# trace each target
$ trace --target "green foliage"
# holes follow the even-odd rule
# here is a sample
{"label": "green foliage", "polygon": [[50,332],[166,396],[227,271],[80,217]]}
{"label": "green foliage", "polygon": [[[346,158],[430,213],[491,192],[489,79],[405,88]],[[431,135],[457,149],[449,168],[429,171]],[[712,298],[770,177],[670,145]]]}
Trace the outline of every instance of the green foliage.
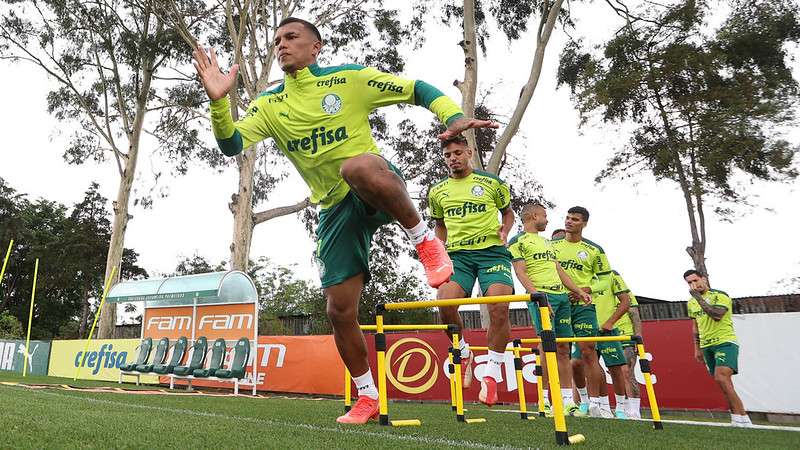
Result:
{"label": "green foliage", "polygon": [[[15,240],[5,276],[0,285],[0,310],[8,312],[27,327],[35,259],[40,259],[31,337],[37,339],[46,339],[61,336],[62,330],[79,330],[76,334],[70,331],[67,337],[72,337],[84,330],[93,305],[97,304],[102,293],[110,230],[106,199],[99,194],[95,183],[91,184],[83,200],[70,209],[63,205],[43,199],[30,201],[0,178],[0,235],[4,248],[10,238]],[[122,264],[122,279],[147,277],[147,272],[136,264],[138,256],[133,250],[125,249]]]}
{"label": "green foliage", "polygon": [[8,312],[5,311],[0,314],[0,339],[22,339],[24,335],[21,322],[14,316]]}
{"label": "green foliage", "polygon": [[[794,179],[798,173],[792,162],[798,148],[784,139],[780,129],[792,123],[798,95],[798,82],[792,77],[786,45],[800,41],[797,5],[789,1],[742,0],[734,2],[732,11],[718,30],[708,34],[705,17],[713,10],[708,3],[688,0],[650,11],[648,21],[634,20],[602,46],[602,56],[585,49],[580,42],[573,42],[562,52],[558,75],[559,84],[568,86],[585,122],[597,111],[605,123],[633,122],[637,125],[629,144],[614,155],[598,177],[598,182],[612,176],[628,177],[641,171],[648,171],[658,178],[677,181],[686,194],[700,202],[705,194],[724,201],[740,201],[746,199],[746,191],[735,184],[738,174],[769,181]],[[726,216],[732,210],[719,207],[718,212]]]}

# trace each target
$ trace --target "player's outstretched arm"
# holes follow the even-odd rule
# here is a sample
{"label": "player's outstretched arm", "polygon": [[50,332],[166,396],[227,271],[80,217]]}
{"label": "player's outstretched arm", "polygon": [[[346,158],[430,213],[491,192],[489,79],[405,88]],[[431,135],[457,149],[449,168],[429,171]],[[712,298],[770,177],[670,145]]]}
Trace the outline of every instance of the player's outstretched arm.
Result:
{"label": "player's outstretched arm", "polygon": [[444,140],[449,139],[469,129],[482,128],[499,128],[499,124],[491,120],[483,120],[471,118],[461,117],[452,121],[444,132],[438,135],[439,140]]}
{"label": "player's outstretched arm", "polygon": [[210,48],[208,54],[202,46],[198,45],[193,52],[194,61],[193,64],[198,74],[200,80],[209,98],[213,101],[218,100],[226,96],[235,83],[239,67],[238,64],[234,64],[226,75],[219,68],[214,48]]}

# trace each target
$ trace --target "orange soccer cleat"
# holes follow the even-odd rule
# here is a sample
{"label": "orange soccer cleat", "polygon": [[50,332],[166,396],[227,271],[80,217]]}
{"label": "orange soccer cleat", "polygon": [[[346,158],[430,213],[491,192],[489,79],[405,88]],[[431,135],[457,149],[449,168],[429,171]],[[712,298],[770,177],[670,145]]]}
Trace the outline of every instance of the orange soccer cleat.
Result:
{"label": "orange soccer cleat", "polygon": [[372,419],[377,419],[379,412],[379,401],[366,396],[359,396],[357,402],[354,404],[352,409],[344,415],[338,417],[336,421],[339,423],[348,424],[365,424]]}
{"label": "orange soccer cleat", "polygon": [[497,382],[493,377],[485,376],[481,381],[481,389],[478,397],[480,402],[485,404],[488,406],[492,406],[496,403],[498,399],[497,392]]}
{"label": "orange soccer cleat", "polygon": [[429,285],[434,288],[437,288],[448,281],[453,273],[453,264],[441,240],[434,236],[432,239],[426,239],[422,242],[416,245],[416,249],[419,256],[420,261],[424,266]]}

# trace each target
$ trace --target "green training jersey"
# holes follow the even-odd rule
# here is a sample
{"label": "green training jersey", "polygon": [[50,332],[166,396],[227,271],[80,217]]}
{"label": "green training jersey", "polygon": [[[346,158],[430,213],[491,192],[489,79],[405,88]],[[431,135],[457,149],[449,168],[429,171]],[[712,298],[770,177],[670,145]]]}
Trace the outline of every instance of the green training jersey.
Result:
{"label": "green training jersey", "polygon": [[[592,287],[600,277],[610,276],[611,268],[605,252],[600,246],[585,238],[578,242],[573,243],[562,238],[552,241],[552,246],[562,267],[578,287]],[[591,293],[595,304],[601,291]]]}
{"label": "green training jersey", "polygon": [[499,236],[500,223],[498,213],[510,206],[510,193],[508,185],[497,176],[486,172],[474,170],[470,175],[459,179],[449,177],[431,187],[428,194],[430,214],[433,219],[443,220],[447,230],[447,240],[446,245],[448,252],[463,250],[477,250],[500,245],[504,245]]}
{"label": "green training jersey", "polygon": [[711,289],[701,296],[710,306],[721,306],[727,309],[720,321],[715,321],[703,311],[696,299],[692,298],[687,302],[687,308],[689,317],[693,318],[696,322],[700,337],[700,347],[703,348],[728,342],[737,343],[737,339],[734,331],[732,319],[732,300],[727,294],[721,291]]}
{"label": "green training jersey", "polygon": [[287,74],[279,86],[262,94],[251,102],[244,117],[237,122],[233,122],[227,97],[211,103],[212,128],[221,150],[229,157],[266,138],[272,138],[278,147],[294,165],[311,190],[311,201],[326,209],[336,204],[346,196],[350,189],[340,176],[340,167],[345,160],[364,153],[380,154],[379,149],[373,139],[368,118],[370,113],[378,107],[400,103],[410,103],[423,106],[434,112],[442,122],[448,124],[463,115],[460,108],[437,89],[422,81],[408,80],[370,68],[354,64],[323,68],[314,64],[296,72],[294,76]]}
{"label": "green training jersey", "polygon": [[[621,276],[618,272],[613,271],[613,291],[617,306],[620,303],[617,295],[625,293],[629,296],[631,303],[630,308],[638,307],[638,302],[634,294],[630,290]],[[615,328],[619,330],[622,335],[632,336],[634,332],[633,322],[630,315],[630,312],[626,312],[615,324]]]}
{"label": "green training jersey", "polygon": [[556,265],[558,261],[550,241],[534,233],[523,232],[510,239],[508,247],[515,261],[524,260],[526,267],[526,273],[537,290],[549,293],[559,294],[567,292],[557,272]]}

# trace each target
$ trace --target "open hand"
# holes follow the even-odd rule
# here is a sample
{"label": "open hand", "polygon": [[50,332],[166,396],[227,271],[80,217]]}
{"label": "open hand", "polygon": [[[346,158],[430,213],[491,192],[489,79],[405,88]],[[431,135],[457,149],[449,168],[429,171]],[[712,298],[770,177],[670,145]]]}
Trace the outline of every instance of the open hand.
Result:
{"label": "open hand", "polygon": [[444,140],[449,139],[459,134],[468,129],[481,128],[499,128],[499,124],[491,120],[484,120],[462,117],[452,122],[444,132],[438,135],[439,140]]}
{"label": "open hand", "polygon": [[507,242],[508,232],[504,230],[502,225],[501,225],[498,230],[498,234],[500,239],[503,244],[507,246]]}
{"label": "open hand", "polygon": [[204,47],[198,45],[193,52],[194,61],[193,64],[208,96],[213,101],[218,100],[226,96],[233,87],[235,83],[239,67],[238,64],[234,64],[226,75],[219,68],[214,49],[210,47],[208,56]]}

